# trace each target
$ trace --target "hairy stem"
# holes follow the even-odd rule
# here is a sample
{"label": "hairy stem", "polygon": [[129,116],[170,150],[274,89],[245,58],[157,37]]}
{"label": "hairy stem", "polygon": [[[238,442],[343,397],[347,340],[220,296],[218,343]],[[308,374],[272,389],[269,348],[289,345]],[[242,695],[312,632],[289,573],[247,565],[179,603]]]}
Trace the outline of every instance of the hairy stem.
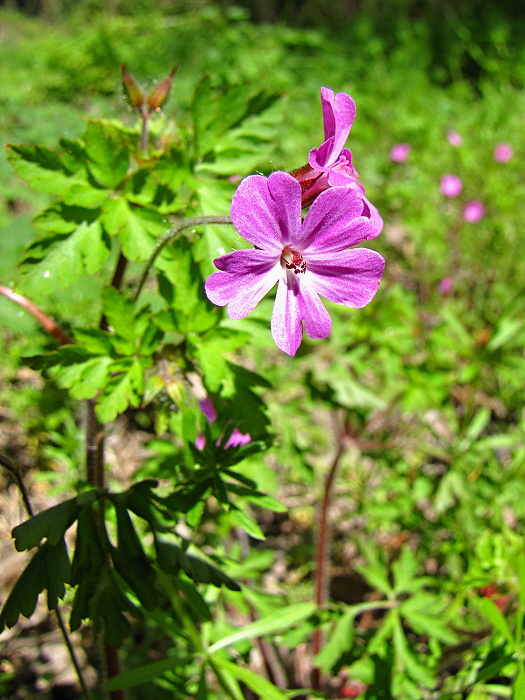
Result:
{"label": "hairy stem", "polygon": [[0,285],[0,294],[9,299],[23,308],[27,311],[40,323],[44,330],[54,337],[57,342],[61,345],[71,344],[72,340],[60,329],[53,319],[43,312],[39,307],[24,296],[14,291],[7,287]]}
{"label": "hairy stem", "polygon": [[134,295],[134,302],[138,299],[150,271],[157,257],[166,245],[176,238],[182,230],[200,225],[213,224],[232,224],[232,217],[224,216],[203,216],[184,220],[177,224],[162,238],[158,241],[149,259],[146,264]]}
{"label": "hairy stem", "polygon": [[[330,547],[330,527],[328,517],[332,498],[333,486],[339,465],[346,448],[344,442],[340,440],[336,453],[324,482],[324,490],[319,515],[317,545],[315,559],[315,602],[319,608],[326,602],[328,594],[328,570]],[[313,656],[320,652],[322,645],[322,633],[320,629],[316,629],[313,634],[312,643]],[[321,690],[321,673],[319,668],[313,667],[311,674],[311,681],[312,689],[317,691]]]}

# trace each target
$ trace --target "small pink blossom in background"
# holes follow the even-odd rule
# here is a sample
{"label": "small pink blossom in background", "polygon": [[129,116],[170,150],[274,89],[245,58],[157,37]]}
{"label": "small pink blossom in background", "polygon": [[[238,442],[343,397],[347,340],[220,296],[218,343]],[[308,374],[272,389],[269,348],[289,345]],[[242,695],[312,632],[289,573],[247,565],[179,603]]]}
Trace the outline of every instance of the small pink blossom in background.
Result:
{"label": "small pink blossom in background", "polygon": [[451,174],[446,174],[441,177],[440,184],[440,190],[442,194],[448,197],[456,197],[461,193],[462,189],[462,183],[459,177],[455,175]]}
{"label": "small pink blossom in background", "polygon": [[[243,434],[235,427],[223,448],[242,446],[251,443],[251,437],[249,433]],[[206,398],[199,402],[199,407],[209,423],[213,423],[217,419],[217,414],[214,406],[210,398]],[[204,436],[201,432],[197,437],[195,443],[196,448],[201,451],[204,449],[206,441]],[[220,445],[221,439],[219,439],[215,445]]]}
{"label": "small pink blossom in background", "polygon": [[464,206],[464,210],[463,215],[465,220],[473,223],[479,221],[485,214],[485,209],[483,203],[479,200],[472,200],[474,201],[467,202]]}
{"label": "small pink blossom in background", "polygon": [[452,294],[452,290],[453,286],[452,280],[450,277],[446,277],[441,280],[439,287],[439,291],[445,296],[449,296]]}
{"label": "small pink blossom in background", "polygon": [[455,146],[459,146],[463,143],[463,139],[461,135],[457,132],[453,130],[449,130],[447,133],[447,139],[451,145]]}
{"label": "small pink blossom in background", "polygon": [[512,158],[514,153],[512,147],[507,143],[500,143],[495,146],[494,152],[494,160],[500,163],[504,163],[508,161]]}
{"label": "small pink blossom in background", "polygon": [[402,143],[393,146],[390,152],[390,158],[393,162],[400,163],[406,161],[411,150],[411,146],[407,143]]}

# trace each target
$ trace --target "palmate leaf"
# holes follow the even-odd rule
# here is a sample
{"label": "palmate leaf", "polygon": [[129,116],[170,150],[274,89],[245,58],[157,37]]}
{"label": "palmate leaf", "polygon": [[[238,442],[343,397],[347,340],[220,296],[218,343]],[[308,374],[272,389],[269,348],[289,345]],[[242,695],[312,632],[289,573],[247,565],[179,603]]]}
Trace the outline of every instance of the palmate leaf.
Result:
{"label": "palmate leaf", "polygon": [[130,406],[137,407],[141,400],[144,388],[144,369],[141,360],[130,358],[107,365],[111,375],[106,382],[97,400],[97,404],[95,409],[98,419],[103,423],[109,422],[113,420]]}
{"label": "palmate leaf", "polygon": [[130,148],[135,148],[138,140],[137,134],[115,121],[103,120],[89,120],[84,134],[85,150],[88,161],[87,163],[89,171],[94,178],[104,186],[113,189],[119,185],[126,175],[130,164]]}
{"label": "palmate leaf", "polygon": [[193,333],[201,333],[216,324],[219,318],[218,308],[212,305],[207,299],[204,292],[204,281],[198,265],[194,260],[192,244],[186,238],[181,238],[170,247],[165,249],[157,261],[157,265],[163,272],[159,277],[159,290],[175,313],[174,318],[177,330],[184,334]]}

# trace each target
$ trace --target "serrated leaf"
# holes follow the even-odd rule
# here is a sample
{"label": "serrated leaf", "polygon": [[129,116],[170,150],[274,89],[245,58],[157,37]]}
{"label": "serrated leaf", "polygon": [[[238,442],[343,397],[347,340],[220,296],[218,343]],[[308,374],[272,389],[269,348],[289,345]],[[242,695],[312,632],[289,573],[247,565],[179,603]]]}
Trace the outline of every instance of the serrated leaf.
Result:
{"label": "serrated leaf", "polygon": [[129,260],[140,262],[147,260],[153,249],[157,238],[168,230],[168,226],[165,220],[155,209],[151,208],[133,206],[126,200],[120,197],[108,198],[104,202],[101,220],[109,235],[118,236],[124,253]]}
{"label": "serrated leaf", "polygon": [[39,594],[46,588],[48,592],[48,609],[53,609],[57,608],[59,598],[63,598],[65,594],[65,586],[70,574],[70,566],[64,541],[60,540],[55,547],[47,542],[39,548],[16,582],[0,613],[0,631],[6,626],[10,628],[16,624],[20,614],[28,619],[34,612]]}
{"label": "serrated leaf", "polygon": [[97,181],[109,188],[115,189],[124,178],[129,168],[130,159],[129,146],[130,133],[117,126],[116,123],[103,120],[93,120],[88,122],[84,136],[85,150],[88,160],[88,167],[90,172]]}
{"label": "serrated leaf", "polygon": [[135,339],[136,335],[134,330],[136,313],[134,303],[120,291],[111,286],[103,287],[102,294],[103,311],[110,326],[117,334],[124,338],[131,339]]}
{"label": "serrated leaf", "polygon": [[9,161],[19,176],[28,182],[35,190],[55,194],[61,194],[69,189],[72,181],[71,174],[65,166],[57,152],[44,146],[9,145],[7,149]]}
{"label": "serrated leaf", "polygon": [[175,320],[178,330],[182,333],[201,333],[217,323],[219,316],[218,309],[209,303],[204,292],[204,280],[201,275],[200,269],[193,257],[193,247],[187,239],[181,238],[163,252],[156,265],[164,271],[159,277],[163,295],[175,312]]}
{"label": "serrated leaf", "polygon": [[89,353],[92,353],[98,355],[110,355],[112,350],[111,342],[107,332],[102,331],[96,328],[84,327],[77,327],[72,328],[72,333],[77,343]]}
{"label": "serrated leaf", "polygon": [[143,369],[139,361],[133,360],[126,364],[120,363],[117,368],[115,364],[108,364],[108,369],[111,373],[113,367],[118,373],[110,376],[97,400],[97,404],[95,409],[98,419],[103,423],[112,421],[130,406],[135,407],[139,405],[143,391],[144,376]]}
{"label": "serrated leaf", "polygon": [[110,252],[110,242],[97,219],[90,223],[84,221],[68,235],[64,234],[50,234],[39,241],[39,250],[35,251],[38,256],[37,261],[30,257],[33,249],[29,249],[24,260],[25,273],[21,281],[24,288],[40,294],[46,294],[57,289],[63,289],[74,283],[85,271],[92,275],[102,267]]}
{"label": "serrated leaf", "polygon": [[[77,206],[69,206],[62,202],[57,202],[47,208],[33,219],[34,225],[44,231],[56,233],[70,233],[83,223],[92,223],[98,216],[101,210],[88,208]],[[38,245],[38,241],[27,248],[33,257],[35,254],[35,247]]]}
{"label": "serrated leaf", "polygon": [[199,364],[204,375],[206,385],[211,393],[219,393],[222,384],[228,376],[233,377],[226,359],[223,355],[240,347],[250,339],[249,334],[242,332],[224,328],[214,328],[205,334],[195,349],[195,351]]}

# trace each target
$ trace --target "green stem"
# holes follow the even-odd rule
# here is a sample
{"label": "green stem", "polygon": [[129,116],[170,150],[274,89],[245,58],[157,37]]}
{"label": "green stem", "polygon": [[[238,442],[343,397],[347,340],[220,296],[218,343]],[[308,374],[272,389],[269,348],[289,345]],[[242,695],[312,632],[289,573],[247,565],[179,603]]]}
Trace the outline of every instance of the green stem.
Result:
{"label": "green stem", "polygon": [[141,292],[150,270],[154,263],[157,257],[166,245],[176,238],[182,230],[200,225],[213,224],[232,224],[232,219],[227,216],[203,216],[184,220],[176,225],[162,238],[158,241],[149,259],[146,264],[136,290],[133,300],[136,302]]}

